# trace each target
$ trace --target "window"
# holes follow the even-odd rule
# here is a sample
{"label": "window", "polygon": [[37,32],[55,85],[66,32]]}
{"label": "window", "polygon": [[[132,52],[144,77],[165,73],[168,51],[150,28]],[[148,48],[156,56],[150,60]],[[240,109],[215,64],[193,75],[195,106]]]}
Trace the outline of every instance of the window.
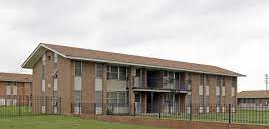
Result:
{"label": "window", "polygon": [[124,67],[119,67],[119,80],[126,80],[126,68]]}
{"label": "window", "polygon": [[81,77],[75,77],[74,80],[74,90],[79,91],[82,89],[81,84],[82,82]]}
{"label": "window", "polygon": [[136,77],[140,77],[141,75],[140,76],[141,72],[141,69],[136,69],[136,74],[135,75]]}
{"label": "window", "polygon": [[232,96],[235,96],[235,87],[232,87]]}
{"label": "window", "polygon": [[209,96],[210,94],[210,90],[209,86],[206,86],[206,95]]}
{"label": "window", "polygon": [[81,76],[82,75],[81,72],[82,66],[82,62],[80,61],[76,61],[74,62],[75,66],[75,76]]}
{"label": "window", "polygon": [[108,79],[113,79],[122,80],[126,80],[127,78],[127,71],[126,67],[111,66],[108,66],[107,69],[107,75]]}
{"label": "window", "polygon": [[58,91],[58,79],[56,78],[54,78],[54,84],[53,82],[54,86],[53,84],[54,88],[53,86],[53,91]]}
{"label": "window", "polygon": [[227,85],[225,83],[225,77],[220,78],[222,79],[222,86],[223,86]]}
{"label": "window", "polygon": [[58,54],[54,53],[54,63],[57,63],[58,61]]}
{"label": "window", "polygon": [[102,91],[95,91],[95,103],[99,104],[98,105],[102,103]]}
{"label": "window", "polygon": [[119,75],[118,67],[116,66],[111,66],[110,69],[110,79],[118,79],[118,73]]}
{"label": "window", "polygon": [[205,81],[206,84],[204,85],[210,85],[209,79],[209,75],[205,75],[205,79],[206,83]]}
{"label": "window", "polygon": [[13,95],[17,95],[17,82],[14,82],[13,89]]}
{"label": "window", "polygon": [[227,95],[224,93],[226,93],[225,89],[227,88],[223,86],[222,89],[222,96],[223,96]]}
{"label": "window", "polygon": [[98,78],[102,78],[102,74],[103,76],[102,72],[103,74],[102,65],[103,64],[98,63],[96,65],[96,77]]}
{"label": "window", "polygon": [[216,88],[216,95],[219,96],[220,96],[220,87],[218,85]]}
{"label": "window", "polygon": [[221,80],[220,76],[217,76],[217,86],[221,86]]}
{"label": "window", "polygon": [[11,95],[11,82],[7,82],[6,85],[6,95]]}
{"label": "window", "polygon": [[44,78],[45,80],[45,65],[42,65],[41,73],[42,75],[41,74],[43,80]]}
{"label": "window", "polygon": [[121,92],[108,92],[108,99],[110,104],[115,104],[124,106],[124,105],[128,104],[128,97],[127,92],[119,91]]}
{"label": "window", "polygon": [[56,78],[54,78],[53,83],[53,96],[56,97],[58,96],[58,79]]}
{"label": "window", "polygon": [[42,80],[41,88],[41,92],[45,92],[45,80]]}
{"label": "window", "polygon": [[199,95],[203,95],[203,86],[199,86]]}
{"label": "window", "polygon": [[169,71],[168,76],[169,83],[174,83],[175,81],[175,73],[174,72],[170,72]]}
{"label": "window", "polygon": [[203,86],[204,84],[204,75],[202,74],[200,74],[200,85]]}

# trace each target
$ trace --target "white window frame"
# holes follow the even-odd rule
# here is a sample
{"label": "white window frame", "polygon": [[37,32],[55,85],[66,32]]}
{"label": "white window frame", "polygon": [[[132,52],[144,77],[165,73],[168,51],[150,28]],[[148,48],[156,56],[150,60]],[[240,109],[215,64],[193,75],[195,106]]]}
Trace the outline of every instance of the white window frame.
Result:
{"label": "white window frame", "polygon": [[[120,80],[120,67],[125,67],[125,70],[126,74],[125,75],[127,80],[128,75],[127,71],[127,67],[123,66],[116,66],[110,65],[109,64],[107,73],[111,74],[111,67],[117,67],[117,79],[111,79],[114,80]],[[109,77],[109,79],[110,79],[110,78]],[[122,81],[123,81],[123,80],[122,79]]]}
{"label": "white window frame", "polygon": [[13,85],[13,95],[17,95],[18,89],[17,84],[15,85]]}
{"label": "white window frame", "polygon": [[220,96],[220,86],[216,86],[216,96]]}
{"label": "white window frame", "polygon": [[55,78],[52,80],[54,81],[53,86],[53,91],[58,91],[58,80],[59,79]]}
{"label": "white window frame", "polygon": [[[103,64],[99,63],[96,63],[95,66],[95,77],[98,78],[103,78]],[[101,71],[101,77],[98,77],[97,75],[97,71]],[[101,69],[98,69],[98,65],[102,66],[101,67]]]}
{"label": "white window frame", "polygon": [[199,95],[204,95],[203,86],[201,85],[199,85]]}
{"label": "white window frame", "polygon": [[207,84],[206,89],[206,95],[209,96],[210,94],[210,88]]}
{"label": "white window frame", "polygon": [[222,96],[226,96],[226,87],[224,86],[222,86]]}
{"label": "white window frame", "polygon": [[56,53],[54,53],[54,63],[58,63],[58,54]]}
{"label": "white window frame", "polygon": [[235,87],[232,87],[232,95],[234,98],[235,94]]}
{"label": "white window frame", "polygon": [[45,79],[42,79],[41,87],[41,91],[44,92],[46,91],[46,87],[45,89],[46,86],[46,82]]}
{"label": "white window frame", "polygon": [[6,85],[6,95],[11,95],[11,85]]}
{"label": "white window frame", "polygon": [[81,74],[80,72],[81,75],[79,77],[83,76],[82,75],[82,70],[83,72],[82,65],[82,61],[79,61],[75,60],[74,63],[74,69],[73,73],[74,71],[74,76],[78,76],[76,74],[76,62],[80,62],[81,67],[80,65]]}

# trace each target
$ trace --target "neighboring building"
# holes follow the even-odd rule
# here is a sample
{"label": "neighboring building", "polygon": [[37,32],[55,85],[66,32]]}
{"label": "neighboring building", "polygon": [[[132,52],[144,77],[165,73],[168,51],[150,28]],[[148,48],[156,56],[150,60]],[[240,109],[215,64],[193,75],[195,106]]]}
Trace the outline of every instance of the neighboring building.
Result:
{"label": "neighboring building", "polygon": [[32,94],[32,75],[28,74],[7,73],[0,73],[0,105],[16,105],[19,99],[22,101],[20,102],[28,103],[29,98]]}
{"label": "neighboring building", "polygon": [[[237,78],[244,75],[214,66],[175,61],[153,58],[130,55],[100,51],[78,48],[41,43],[22,65],[23,68],[33,69],[33,96],[44,96],[61,97],[61,112],[65,114],[91,112],[95,109],[95,114],[103,114],[109,111],[119,113],[133,113],[136,107],[136,112],[147,113],[153,113],[158,112],[157,105],[161,104],[166,107],[162,112],[176,112],[175,107],[179,108],[190,103],[200,104],[199,113],[208,112],[223,112],[227,111],[226,107],[221,105],[228,103],[232,103],[236,104]],[[210,109],[209,106],[203,106],[201,105],[217,104],[216,109]],[[44,103],[40,109],[46,110],[46,106]],[[187,112],[190,112],[190,107],[186,107]],[[90,104],[97,103],[94,108]],[[117,104],[116,108],[112,106]],[[55,107],[55,110],[60,110]]]}
{"label": "neighboring building", "polygon": [[269,90],[260,90],[258,91],[243,91],[237,94],[238,98],[238,106],[243,107],[247,107],[251,108],[258,107],[269,106]]}

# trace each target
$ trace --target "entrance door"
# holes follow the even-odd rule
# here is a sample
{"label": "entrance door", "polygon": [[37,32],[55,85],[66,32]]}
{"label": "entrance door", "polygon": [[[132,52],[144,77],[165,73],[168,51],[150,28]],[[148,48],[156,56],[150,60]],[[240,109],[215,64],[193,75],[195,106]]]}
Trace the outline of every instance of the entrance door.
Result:
{"label": "entrance door", "polygon": [[135,105],[136,113],[141,113],[141,94],[140,93],[136,93],[135,96]]}

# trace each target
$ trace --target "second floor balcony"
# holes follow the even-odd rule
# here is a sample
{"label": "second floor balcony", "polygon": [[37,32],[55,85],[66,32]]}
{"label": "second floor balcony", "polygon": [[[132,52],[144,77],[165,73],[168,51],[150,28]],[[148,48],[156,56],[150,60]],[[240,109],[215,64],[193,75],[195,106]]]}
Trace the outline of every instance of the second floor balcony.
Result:
{"label": "second floor balcony", "polygon": [[190,80],[181,80],[178,78],[179,79],[164,77],[156,77],[148,76],[143,78],[141,77],[133,77],[133,89],[137,89],[154,90],[166,90],[170,92],[173,91],[178,91],[181,93],[188,93],[191,91],[192,81]]}

